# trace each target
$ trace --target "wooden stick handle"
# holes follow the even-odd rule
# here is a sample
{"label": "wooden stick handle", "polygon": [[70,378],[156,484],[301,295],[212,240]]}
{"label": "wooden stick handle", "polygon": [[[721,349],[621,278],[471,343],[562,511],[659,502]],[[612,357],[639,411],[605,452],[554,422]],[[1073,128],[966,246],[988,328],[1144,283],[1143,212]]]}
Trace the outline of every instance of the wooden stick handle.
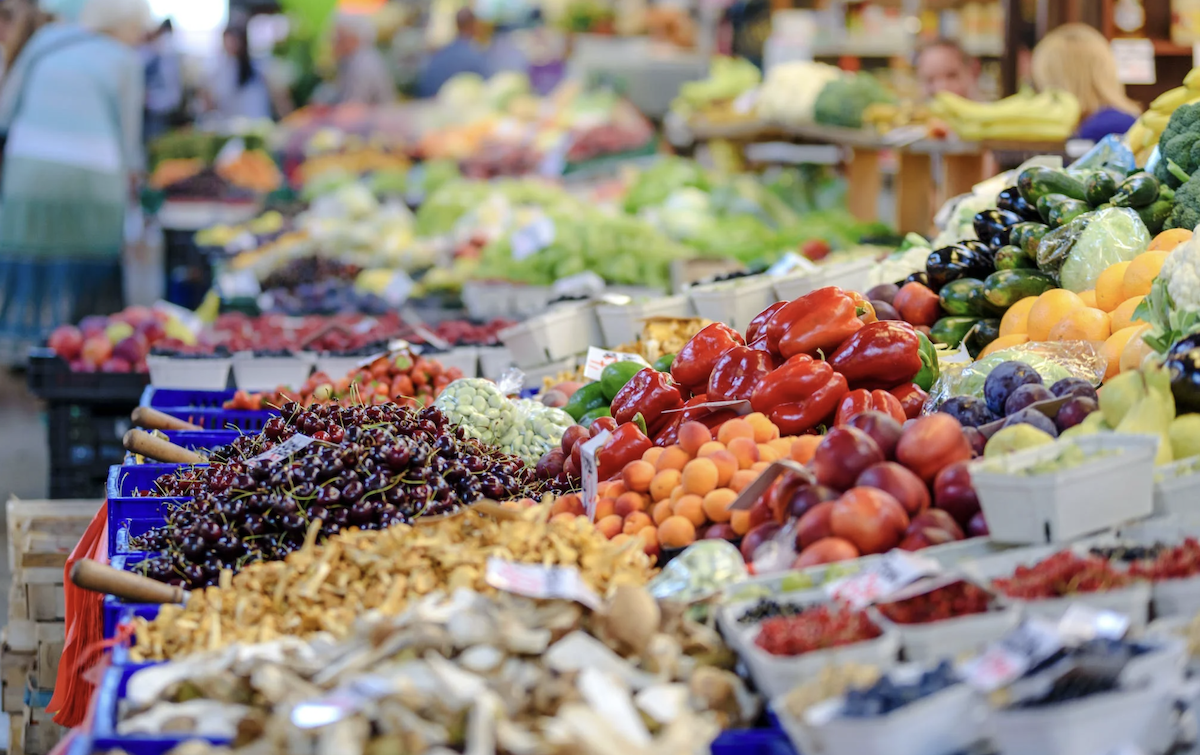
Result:
{"label": "wooden stick handle", "polygon": [[150,434],[140,429],[135,428],[128,431],[123,438],[123,444],[126,450],[160,462],[192,464],[204,463],[206,459],[196,452]]}
{"label": "wooden stick handle", "polygon": [[134,409],[131,415],[132,422],[137,427],[153,430],[202,430],[203,428],[150,407],[140,406]]}
{"label": "wooden stick handle", "polygon": [[163,604],[184,602],[188,594],[181,587],[170,585],[130,572],[121,571],[91,559],[79,559],[72,568],[70,576],[72,583],[82,589],[112,595],[128,602]]}

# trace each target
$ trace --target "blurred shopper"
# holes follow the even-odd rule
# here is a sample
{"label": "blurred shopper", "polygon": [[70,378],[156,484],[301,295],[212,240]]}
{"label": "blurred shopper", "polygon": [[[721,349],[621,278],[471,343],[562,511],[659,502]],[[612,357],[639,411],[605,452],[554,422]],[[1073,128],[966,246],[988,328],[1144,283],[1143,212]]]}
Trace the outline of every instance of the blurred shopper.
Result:
{"label": "blurred shopper", "polygon": [[1116,63],[1107,40],[1098,30],[1084,24],[1073,23],[1061,26],[1048,33],[1034,49],[1032,56],[1032,74],[1035,86],[1040,90],[1055,89],[1069,92],[1077,98],[1083,115],[1075,135],[1079,138],[1096,141],[1109,134],[1121,134],[1128,130],[1141,112],[1140,106],[1128,97],[1118,77]]}
{"label": "blurred shopper", "polygon": [[457,13],[455,20],[458,35],[452,42],[433,53],[426,62],[418,79],[418,92],[421,97],[434,97],[445,82],[458,74],[470,72],[486,77],[490,71],[487,57],[477,44],[477,23],[474,13],[469,9],[464,8]]}
{"label": "blurred shopper", "polygon": [[503,72],[529,73],[529,61],[519,44],[520,30],[516,25],[504,24],[496,27],[486,53],[487,69],[487,75]]}
{"label": "blurred shopper", "polygon": [[183,104],[183,87],[179,57],[173,45],[173,27],[171,19],[167,19],[150,35],[141,49],[146,81],[146,100],[143,138],[149,142],[165,133],[169,128],[172,117]]}
{"label": "blurred shopper", "polygon": [[923,46],[918,53],[915,66],[917,77],[922,89],[923,96],[928,99],[940,92],[949,92],[971,100],[977,97],[977,87],[980,67],[978,61],[967,54],[958,43],[947,39],[938,39]]}
{"label": "blurred shopper", "polygon": [[251,55],[245,22],[234,21],[226,28],[223,35],[223,49],[211,74],[205,96],[208,106],[218,115],[225,118],[271,119],[272,115],[270,93],[266,79]]}
{"label": "blurred shopper", "polygon": [[40,340],[53,326],[92,314],[108,313],[121,307],[121,262],[126,207],[142,163],[141,137],[144,99],[144,72],[136,48],[143,40],[152,20],[147,0],[87,0],[76,24],[57,22],[44,25],[29,40],[15,60],[0,92],[0,133],[7,134],[0,177],[0,345],[19,348],[19,343]]}
{"label": "blurred shopper", "polygon": [[0,45],[3,49],[3,58],[0,62],[0,77],[8,70],[34,32],[50,20],[50,16],[38,7],[36,0],[4,0],[0,5]]}
{"label": "blurred shopper", "polygon": [[395,102],[397,89],[386,59],[376,46],[376,30],[369,18],[355,15],[344,15],[338,18],[334,35],[334,49],[338,70],[332,97],[333,104],[357,103],[368,105],[380,105]]}

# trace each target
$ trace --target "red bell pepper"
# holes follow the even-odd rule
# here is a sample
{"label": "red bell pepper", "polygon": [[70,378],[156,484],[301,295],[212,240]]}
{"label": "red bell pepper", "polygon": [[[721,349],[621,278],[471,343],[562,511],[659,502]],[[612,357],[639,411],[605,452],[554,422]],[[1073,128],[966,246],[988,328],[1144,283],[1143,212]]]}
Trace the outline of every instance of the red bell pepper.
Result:
{"label": "red bell pepper", "polygon": [[761,380],[775,369],[776,365],[773,357],[767,352],[755,350],[748,346],[736,346],[728,351],[718,359],[714,366],[707,385],[707,395],[711,401],[744,400],[748,401]]}
{"label": "red bell pepper", "polygon": [[690,393],[703,393],[707,385],[714,365],[721,356],[735,346],[746,345],[739,333],[729,326],[722,323],[714,323],[701,330],[688,341],[675,357],[671,369],[671,375],[675,381]]}
{"label": "red bell pepper", "polygon": [[765,334],[765,328],[777,311],[789,303],[786,301],[781,301],[771,305],[753,318],[747,327],[746,334],[746,343],[751,343],[757,340]]}
{"label": "red bell pepper", "polygon": [[767,325],[766,332],[770,348],[785,359],[800,354],[831,353],[850,337],[864,326],[860,318],[860,307],[852,296],[835,287],[826,287],[812,292],[790,302],[776,312]]}
{"label": "red bell pepper", "polygon": [[829,364],[802,354],[794,357],[762,379],[751,397],[752,409],[767,414],[783,435],[799,435],[817,426],[834,415],[840,400],[849,390],[844,377],[833,371]]}
{"label": "red bell pepper", "polygon": [[671,382],[669,375],[647,367],[635,374],[616,395],[610,405],[611,416],[620,424],[632,422],[637,414],[641,414],[645,422],[649,435],[654,436],[673,418],[664,411],[681,408],[684,402],[678,387]]}
{"label": "red bell pepper", "polygon": [[865,325],[848,339],[827,360],[835,370],[845,376],[852,386],[870,388],[892,388],[899,384],[910,382],[922,369],[919,337],[911,325],[900,321],[883,321]]}
{"label": "red bell pepper", "polygon": [[838,406],[834,422],[834,426],[841,426],[853,416],[865,411],[878,411],[888,414],[902,424],[907,418],[900,400],[889,392],[882,390],[869,391],[865,389],[859,389],[848,392],[841,400]]}
{"label": "red bell pepper", "polygon": [[711,398],[704,393],[693,397],[685,403],[683,411],[671,413],[669,422],[654,438],[654,444],[661,447],[675,445],[678,440],[679,429],[683,423],[690,421],[697,421],[702,423],[710,429],[715,435],[719,427],[725,422],[739,416],[734,410],[726,408],[713,411],[703,405],[711,402]]}
{"label": "red bell pepper", "polygon": [[629,462],[641,459],[645,452],[651,448],[653,444],[636,423],[630,422],[619,427],[613,432],[612,436],[596,454],[599,481],[607,480],[620,473]]}
{"label": "red bell pepper", "polygon": [[904,410],[907,419],[915,419],[921,415],[924,405],[929,397],[927,392],[913,382],[890,389],[890,393],[899,400]]}

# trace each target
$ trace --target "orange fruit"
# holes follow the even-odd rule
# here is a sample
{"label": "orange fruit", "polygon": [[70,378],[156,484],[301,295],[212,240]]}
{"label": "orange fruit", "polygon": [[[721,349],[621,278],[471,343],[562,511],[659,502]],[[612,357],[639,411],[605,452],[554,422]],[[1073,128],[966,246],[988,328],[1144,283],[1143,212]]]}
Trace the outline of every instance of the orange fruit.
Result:
{"label": "orange fruit", "polygon": [[1049,340],[1054,341],[1104,341],[1111,335],[1111,321],[1109,315],[1099,309],[1084,307],[1070,312],[1057,323],[1050,331]]}
{"label": "orange fruit", "polygon": [[1136,323],[1133,319],[1133,314],[1137,306],[1144,298],[1144,296],[1138,295],[1126,300],[1110,313],[1111,323],[1111,328],[1114,333]]}
{"label": "orange fruit", "polygon": [[1097,277],[1095,285],[1095,295],[1096,303],[1092,305],[1106,312],[1110,312],[1125,300],[1123,280],[1127,270],[1132,263],[1127,261],[1122,261],[1109,266]]}
{"label": "orange fruit", "polygon": [[733,514],[728,508],[736,498],[736,492],[728,488],[718,488],[704,497],[703,502],[703,510],[708,519],[714,522],[728,522]]}
{"label": "orange fruit", "polygon": [[685,547],[695,541],[696,534],[695,527],[692,522],[681,516],[672,516],[665,520],[658,528],[658,538],[661,545],[667,548],[680,548]]}
{"label": "orange fruit", "polygon": [[986,346],[979,354],[978,359],[982,359],[994,352],[1020,345],[1028,342],[1029,338],[1028,335],[1022,333],[1003,336],[998,338]]}
{"label": "orange fruit", "polygon": [[1031,342],[1047,341],[1052,328],[1072,311],[1084,308],[1084,303],[1078,295],[1066,289],[1051,289],[1041,294],[1029,309],[1027,332]]}
{"label": "orange fruit", "polygon": [[1177,246],[1191,240],[1193,236],[1193,231],[1181,228],[1176,228],[1163,231],[1156,236],[1145,251],[1171,251]]}
{"label": "orange fruit", "polygon": [[1170,252],[1158,250],[1160,251],[1147,251],[1135,257],[1125,272],[1123,283],[1124,297],[1129,298],[1150,293],[1152,283],[1157,276]]}
{"label": "orange fruit", "polygon": [[1001,337],[1020,334],[1027,334],[1028,319],[1030,310],[1036,302],[1038,297],[1030,296],[1022,299],[1015,303],[1006,311],[1001,320],[999,331]]}
{"label": "orange fruit", "polygon": [[1120,358],[1120,372],[1139,369],[1145,357],[1154,351],[1151,347],[1145,343],[1142,337],[1145,331],[1152,327],[1148,324],[1137,326],[1138,330],[1129,340],[1122,351]]}
{"label": "orange fruit", "polygon": [[1086,306],[1091,307],[1096,307],[1096,294],[1095,290],[1089,290],[1087,291],[1079,292],[1080,298],[1084,301]]}
{"label": "orange fruit", "polygon": [[1106,361],[1106,368],[1105,379],[1112,378],[1121,372],[1120,364],[1122,352],[1131,338],[1142,330],[1142,326],[1131,326],[1116,331],[1107,339],[1100,350],[1100,354]]}
{"label": "orange fruit", "polygon": [[717,487],[719,476],[719,471],[715,462],[708,458],[690,460],[682,472],[682,484],[687,492],[700,496],[706,495]]}

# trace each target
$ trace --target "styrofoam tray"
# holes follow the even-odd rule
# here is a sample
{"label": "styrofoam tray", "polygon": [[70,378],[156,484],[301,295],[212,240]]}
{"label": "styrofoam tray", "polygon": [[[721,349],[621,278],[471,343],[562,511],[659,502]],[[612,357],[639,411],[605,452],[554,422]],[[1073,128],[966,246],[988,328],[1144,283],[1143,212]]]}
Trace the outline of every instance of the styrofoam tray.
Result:
{"label": "styrofoam tray", "polygon": [[890,628],[899,635],[903,654],[906,661],[922,663],[944,659],[956,659],[960,656],[977,651],[991,642],[999,639],[1016,627],[1021,618],[1021,609],[1016,606],[1002,606],[984,613],[962,616],[936,622],[916,624],[901,624],[890,621],[882,613],[877,611],[876,623]]}
{"label": "styrofoam tray", "polygon": [[1179,514],[1200,514],[1200,471],[1185,472],[1195,466],[1195,459],[1187,459],[1154,469],[1155,476],[1153,502],[1154,515]]}
{"label": "styrofoam tray", "polygon": [[[757,634],[761,622],[739,623],[738,618],[766,596],[748,598],[726,603],[719,608],[717,615],[718,626],[730,647],[739,653],[748,645],[753,643],[753,639]],[[770,595],[778,604],[802,605],[815,605],[829,601],[821,589],[807,589],[801,591]]]}
{"label": "styrofoam tray", "polygon": [[1084,698],[1039,708],[992,710],[988,717],[989,732],[1001,755],[1092,755],[1096,753],[1119,752],[1123,746],[1144,747],[1155,740],[1155,723],[1161,721],[1162,710],[1172,704],[1171,694],[1167,685],[1147,684],[1142,687],[1092,695]]}
{"label": "styrofoam tray", "polygon": [[500,282],[468,281],[463,284],[462,299],[472,320],[485,321],[497,318],[510,316],[513,310],[513,288],[511,284]]}
{"label": "styrofoam tray", "polygon": [[1187,578],[1162,580],[1153,582],[1151,588],[1151,599],[1156,617],[1165,618],[1180,616],[1191,618],[1200,613],[1200,575]]}
{"label": "styrofoam tray", "polygon": [[[817,705],[805,712],[805,727],[824,755],[949,755],[966,749],[981,739],[987,712],[984,700],[965,684],[957,684],[885,715],[873,718],[847,718],[836,715],[842,704],[842,698],[836,698]],[[796,722],[785,713],[779,719],[789,735],[797,728]],[[800,736],[800,742],[793,740],[799,750],[806,737]]]}
{"label": "styrofoam tray", "polygon": [[550,360],[560,360],[586,352],[589,347],[595,343],[598,337],[598,326],[595,307],[591,305],[568,304],[552,309],[537,319],[544,320],[547,334],[546,350]]}
{"label": "styrofoam tray", "polygon": [[544,312],[554,296],[553,288],[547,286],[511,285],[509,296],[509,304],[510,310],[506,314],[520,318]]}
{"label": "styrofoam tray", "polygon": [[238,354],[233,358],[232,367],[235,383],[238,389],[248,391],[262,391],[273,390],[281,386],[295,390],[299,389],[307,379],[312,370],[313,362],[305,356],[279,356],[257,357],[252,354]]}
{"label": "styrofoam tray", "polygon": [[478,352],[480,367],[480,375],[485,378],[496,381],[510,368],[516,364],[510,349],[504,346],[496,346],[494,347],[480,347]]}
{"label": "styrofoam tray", "polygon": [[222,390],[227,387],[232,358],[184,359],[151,355],[147,360],[151,384],[156,387],[196,390]]}
{"label": "styrofoam tray", "polygon": [[806,270],[775,277],[773,283],[773,287],[777,300],[790,301],[801,297],[823,286],[823,273],[819,268],[814,270]]}
{"label": "styrofoam tray", "polygon": [[314,355],[314,371],[323,373],[335,380],[348,375],[357,369],[359,365],[365,359],[365,355],[353,356],[321,355]]}
{"label": "styrofoam tray", "polygon": [[456,367],[460,370],[465,378],[472,378],[478,376],[479,366],[479,347],[473,346],[458,346],[443,352],[428,352],[427,357],[440,363],[447,369]]}
{"label": "styrofoam tray", "polygon": [[604,347],[610,348],[634,342],[638,339],[642,331],[642,320],[652,317],[687,317],[691,312],[691,303],[687,297],[682,295],[661,297],[644,302],[624,305],[604,304],[597,305],[596,311]]}
{"label": "styrofoam tray", "polygon": [[1029,477],[988,471],[987,466],[1000,463],[1006,470],[1016,471],[1054,457],[1061,452],[1065,442],[1058,442],[971,464],[971,476],[993,540],[1015,543],[1039,543],[1069,540],[1150,515],[1153,509],[1152,496],[1154,458],[1159,440],[1156,436],[1106,433],[1066,441],[1078,445],[1086,454],[1101,450],[1121,449],[1120,456],[1103,456],[1069,469]]}
{"label": "styrofoam tray", "polygon": [[885,627],[880,627],[882,634],[874,639],[849,645],[811,652],[796,656],[779,656],[768,653],[757,646],[754,641],[758,633],[759,624],[753,635],[746,639],[741,655],[749,670],[752,678],[762,694],[772,698],[785,694],[799,684],[809,679],[822,668],[829,665],[856,663],[871,665],[886,669],[896,664],[900,643],[899,635]]}
{"label": "styrofoam tray", "polygon": [[545,318],[537,317],[499,331],[498,336],[510,352],[513,362],[520,368],[535,367],[549,361],[548,350],[550,339],[550,324]]}
{"label": "styrofoam tray", "polygon": [[714,284],[705,284],[691,287],[687,293],[699,316],[719,322],[723,322],[740,331],[744,331],[752,319],[776,301],[773,280],[768,275],[741,278]]}
{"label": "styrofoam tray", "polygon": [[526,388],[534,388],[540,390],[544,379],[548,377],[553,378],[561,373],[573,370],[578,366],[579,360],[575,357],[569,357],[565,359],[523,369],[525,376],[524,384]]}

